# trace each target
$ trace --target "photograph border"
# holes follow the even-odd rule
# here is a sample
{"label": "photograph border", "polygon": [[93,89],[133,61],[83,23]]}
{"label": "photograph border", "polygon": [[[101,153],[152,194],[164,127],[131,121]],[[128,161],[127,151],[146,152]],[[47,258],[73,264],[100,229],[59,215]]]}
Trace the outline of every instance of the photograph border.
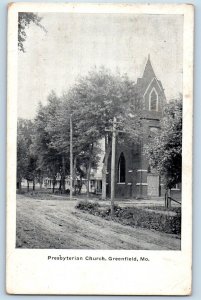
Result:
{"label": "photograph border", "polygon": [[[60,284],[52,290],[49,284],[45,286],[37,281],[37,289],[29,285],[25,288],[25,277],[36,276],[39,265],[43,261],[46,256],[45,252],[57,252],[62,250],[38,250],[13,249],[13,243],[15,239],[15,223],[16,218],[15,203],[16,184],[14,171],[16,168],[16,129],[17,103],[16,99],[17,91],[17,61],[16,57],[17,33],[17,21],[16,16],[18,11],[46,11],[65,10],[75,12],[86,12],[88,8],[93,13],[98,9],[103,13],[107,11],[130,12],[135,7],[141,14],[145,8],[147,14],[152,13],[164,13],[184,14],[184,42],[183,47],[184,51],[183,62],[183,92],[184,100],[183,115],[184,119],[183,128],[183,138],[182,147],[183,151],[182,174],[182,246],[181,253],[177,254],[172,250],[170,254],[165,251],[156,258],[156,254],[149,253],[150,258],[161,271],[167,268],[169,273],[175,272],[175,265],[178,270],[176,275],[182,276],[179,280],[178,284],[171,284],[168,280],[172,279],[172,274],[169,274],[167,281],[162,283],[163,288],[156,290],[156,283],[151,280],[153,287],[151,287],[149,283],[147,292],[138,279],[138,286],[133,287],[130,280],[123,288],[123,289],[116,294],[115,287],[115,282],[108,288],[100,291],[94,283],[93,290],[89,291],[83,283],[79,289],[81,294],[109,294],[124,295],[129,294],[142,295],[185,295],[190,293],[191,289],[191,271],[192,217],[192,129],[193,104],[192,102],[193,96],[193,5],[168,5],[124,4],[120,5],[98,4],[39,4],[33,3],[21,4],[17,3],[10,5],[8,18],[9,22],[8,33],[8,96],[7,145],[7,155],[9,158],[7,166],[7,291],[10,293],[36,293],[46,294],[59,293],[78,294],[78,290],[75,284],[63,291]],[[103,267],[96,264],[92,266],[92,270],[100,269],[105,274]],[[117,271],[118,265],[108,268],[110,274]],[[22,261],[22,257],[27,259],[29,266],[26,270]],[[44,262],[43,272],[47,275],[48,263]],[[83,268],[82,272],[86,275],[88,281],[93,279]],[[34,269],[33,274],[30,274],[30,269],[35,263],[37,267]],[[56,273],[59,274],[61,266],[56,264]],[[80,276],[79,272],[73,272],[74,277]],[[30,252],[34,257],[33,262],[30,261]],[[130,275],[134,277],[133,270],[129,268]],[[149,273],[153,266],[150,262],[151,267],[147,267]],[[125,264],[121,268],[126,272]],[[13,280],[21,276],[18,282]],[[140,271],[140,277],[142,280],[142,271]],[[74,264],[70,264],[72,270]],[[139,266],[144,270],[144,266]],[[188,271],[184,275],[186,268]],[[101,255],[102,250],[98,251]],[[19,275],[20,268],[22,273]],[[49,278],[51,283],[53,279]],[[40,251],[40,254],[35,253]]]}

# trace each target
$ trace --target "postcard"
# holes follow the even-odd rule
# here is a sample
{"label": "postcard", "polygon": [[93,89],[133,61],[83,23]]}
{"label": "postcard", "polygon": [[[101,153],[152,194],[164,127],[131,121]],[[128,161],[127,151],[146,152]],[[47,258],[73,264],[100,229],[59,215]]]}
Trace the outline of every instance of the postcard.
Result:
{"label": "postcard", "polygon": [[103,295],[191,295],[192,278],[192,149],[193,99],[193,60],[194,6],[187,4],[137,4],[11,3],[8,8],[7,162],[7,239],[6,286],[8,294]]}

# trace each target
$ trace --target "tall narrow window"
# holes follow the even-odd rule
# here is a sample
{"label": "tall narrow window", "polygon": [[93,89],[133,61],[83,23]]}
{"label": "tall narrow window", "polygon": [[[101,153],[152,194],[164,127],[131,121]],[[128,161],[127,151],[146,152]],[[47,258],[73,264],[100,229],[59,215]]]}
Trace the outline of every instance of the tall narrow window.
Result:
{"label": "tall narrow window", "polygon": [[149,102],[149,110],[154,111],[158,111],[158,96],[155,90],[156,89],[153,89],[150,95]]}
{"label": "tall narrow window", "polygon": [[123,153],[122,152],[119,158],[118,167],[118,182],[121,183],[125,183],[126,175],[126,163],[125,158]]}

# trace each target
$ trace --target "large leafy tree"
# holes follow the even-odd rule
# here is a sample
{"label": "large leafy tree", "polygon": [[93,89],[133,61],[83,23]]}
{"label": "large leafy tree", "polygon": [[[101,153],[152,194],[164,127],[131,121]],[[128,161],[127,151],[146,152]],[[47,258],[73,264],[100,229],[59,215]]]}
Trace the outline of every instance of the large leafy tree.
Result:
{"label": "large leafy tree", "polygon": [[28,150],[26,137],[24,133],[23,127],[26,125],[22,119],[19,119],[17,125],[17,189],[18,187],[21,191],[21,183],[23,178],[25,178],[26,171],[28,166],[28,154],[27,152]]}
{"label": "large leafy tree", "polygon": [[[38,109],[37,114],[34,121],[34,134],[32,147],[32,151],[36,156],[38,153],[37,165],[37,169],[41,179],[45,176],[50,177],[53,181],[53,193],[55,188],[57,174],[61,172],[62,164],[62,158],[61,154],[58,149],[54,148],[52,145],[52,133],[49,128],[50,126],[50,119],[55,119],[56,111],[57,113],[57,109],[58,99],[53,91],[48,98],[48,102],[46,106],[43,106],[40,102]],[[60,186],[61,189],[61,183]]]}
{"label": "large leafy tree", "polygon": [[30,24],[34,24],[39,27],[45,31],[46,31],[44,27],[44,26],[41,25],[41,21],[43,19],[37,15],[39,14],[33,13],[23,12],[19,12],[18,15],[18,49],[23,52],[25,52],[24,43],[25,42],[27,37],[26,28],[30,26]]}
{"label": "large leafy tree", "polygon": [[32,140],[34,129],[34,125],[32,121],[31,120],[21,119],[22,118],[18,119],[17,128],[17,185],[20,190],[21,188],[21,183],[23,178],[28,180],[26,181],[32,181],[33,183],[33,188],[34,186],[36,174],[36,161],[37,159],[35,155],[33,154],[31,149],[32,145]]}
{"label": "large leafy tree", "polygon": [[111,128],[114,117],[116,117],[118,121],[118,126],[125,131],[127,138],[131,138],[133,140],[138,138],[140,129],[140,125],[139,102],[135,92],[134,83],[128,79],[126,75],[122,76],[119,74],[113,75],[102,66],[99,70],[95,69],[89,72],[87,76],[80,78],[68,93],[63,96],[63,101],[66,108],[62,110],[64,116],[60,118],[63,125],[65,124],[66,116],[67,114],[71,113],[73,118],[74,134],[76,154],[80,157],[80,154],[85,154],[85,160],[88,183],[90,179],[90,172],[92,165],[97,163],[99,157],[98,142],[100,139],[104,139],[105,143],[105,153],[102,178],[103,184],[103,189],[102,198],[106,198],[106,175],[108,159],[111,148],[111,132],[107,131],[106,128]]}
{"label": "large leafy tree", "polygon": [[146,146],[146,153],[149,159],[150,164],[153,168],[157,169],[159,173],[162,177],[164,183],[167,190],[172,188],[176,184],[181,182],[182,164],[182,99],[177,99],[179,100],[174,100],[168,103],[164,109],[164,112],[161,124],[161,129],[157,135],[155,136],[150,144]]}
{"label": "large leafy tree", "polygon": [[135,92],[134,83],[128,79],[126,75],[122,76],[119,74],[114,75],[104,68],[100,68],[99,70],[95,69],[88,73],[88,75],[80,78],[72,88],[59,99],[54,92],[51,92],[48,98],[48,102],[46,106],[39,105],[38,112],[34,122],[35,132],[32,150],[35,154],[39,153],[37,164],[39,170],[43,173],[48,171],[53,179],[59,171],[62,178],[63,184],[63,189],[65,189],[65,175],[69,174],[70,124],[70,117],[71,115],[73,126],[73,137],[74,177],[77,173],[80,178],[84,176],[88,180],[87,189],[89,193],[89,187],[91,168],[95,168],[100,158],[100,140],[104,140],[105,144],[105,155],[103,163],[103,190],[102,197],[106,198],[106,174],[109,155],[111,151],[111,132],[106,129],[112,128],[113,118],[116,117],[118,124],[118,129],[126,132],[117,139],[129,143],[129,141],[138,141],[141,129],[139,100]]}

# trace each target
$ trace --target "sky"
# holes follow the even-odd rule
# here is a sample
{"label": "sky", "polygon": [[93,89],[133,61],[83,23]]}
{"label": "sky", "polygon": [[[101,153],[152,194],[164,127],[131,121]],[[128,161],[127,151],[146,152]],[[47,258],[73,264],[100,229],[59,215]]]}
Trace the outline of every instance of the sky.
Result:
{"label": "sky", "polygon": [[41,24],[44,26],[47,32],[34,25],[30,25],[26,30],[27,35],[27,39],[24,45],[26,52],[18,52],[18,117],[31,119],[35,117],[39,101],[45,104],[48,96],[53,89],[59,97],[75,83],[78,77],[86,75],[92,68],[97,67],[104,66],[109,69],[114,73],[118,71],[121,73],[127,73],[131,80],[136,81],[138,77],[142,76],[148,56],[150,53],[151,62],[157,78],[162,82],[167,99],[176,98],[182,91],[183,31],[183,15],[161,15],[107,14],[63,13],[47,13],[38,15],[42,17]]}

